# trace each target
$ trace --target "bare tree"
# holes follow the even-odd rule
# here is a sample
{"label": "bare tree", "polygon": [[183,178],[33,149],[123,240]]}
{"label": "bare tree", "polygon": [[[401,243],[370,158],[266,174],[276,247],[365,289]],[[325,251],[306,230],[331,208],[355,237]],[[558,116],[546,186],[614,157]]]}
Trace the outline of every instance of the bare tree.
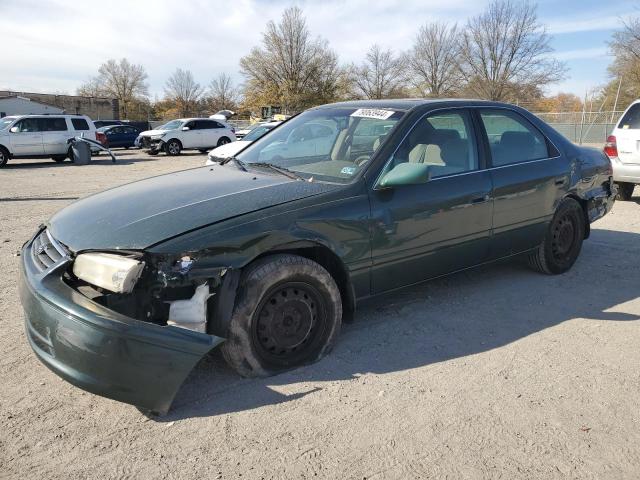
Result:
{"label": "bare tree", "polygon": [[99,95],[118,99],[122,116],[128,119],[128,106],[135,100],[139,100],[148,96],[147,73],[142,65],[133,64],[123,57],[119,62],[113,59],[108,60],[99,67],[97,76],[92,78],[78,89],[78,94],[101,94]]}
{"label": "bare tree", "polygon": [[614,61],[609,65],[608,69],[611,80],[608,84],[604,86],[600,95],[599,101],[605,104],[605,108],[612,109],[623,108],[640,96],[640,16],[632,16],[622,21],[622,28],[614,33],[612,40],[609,44]]}
{"label": "bare tree", "polygon": [[462,76],[459,69],[460,55],[460,34],[456,25],[450,26],[445,23],[435,23],[423,24],[416,37],[414,45],[405,57],[407,65],[411,74],[411,82],[416,88],[421,96],[438,97],[453,95],[459,91],[462,81]]}
{"label": "bare tree", "polygon": [[462,34],[461,55],[462,62],[461,71],[471,93],[480,97],[493,100],[515,100],[511,96],[521,88],[540,88],[561,79],[566,70],[566,65],[548,56],[553,51],[550,45],[550,38],[544,27],[539,24],[537,19],[536,6],[526,1],[516,3],[510,0],[493,0],[485,12],[469,20]]}
{"label": "bare tree", "polygon": [[301,8],[292,7],[285,10],[280,23],[268,22],[262,40],[262,46],[253,48],[250,53],[240,60],[241,72],[247,78],[245,100],[247,104],[263,102],[279,103],[287,112],[300,110],[312,105],[332,100],[337,91],[341,73],[338,65],[336,53],[330,50],[326,41],[320,38],[313,39],[308,29]]}
{"label": "bare tree", "polygon": [[406,83],[403,65],[401,60],[390,50],[383,50],[379,45],[372,45],[367,53],[364,62],[359,65],[351,65],[351,80],[355,96],[360,98],[377,99],[402,96]]}
{"label": "bare tree", "polygon": [[97,77],[91,77],[84,83],[76,89],[76,94],[80,96],[93,97],[101,97],[107,95],[102,87],[102,86]]}
{"label": "bare tree", "polygon": [[221,73],[218,77],[213,79],[210,84],[209,89],[210,96],[209,99],[209,103],[212,109],[217,110],[228,109],[232,110],[237,108],[238,98],[238,91],[234,85],[231,76],[226,73]]}
{"label": "bare tree", "polygon": [[186,116],[196,110],[199,101],[204,93],[204,89],[194,79],[192,73],[188,70],[184,70],[177,68],[175,72],[170,76],[165,85],[165,93],[166,99],[174,103],[182,116]]}

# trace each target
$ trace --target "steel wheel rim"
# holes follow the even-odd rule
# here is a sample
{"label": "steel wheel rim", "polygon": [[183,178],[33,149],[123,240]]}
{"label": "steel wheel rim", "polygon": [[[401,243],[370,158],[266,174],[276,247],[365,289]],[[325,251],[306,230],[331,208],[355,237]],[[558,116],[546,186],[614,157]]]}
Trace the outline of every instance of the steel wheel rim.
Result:
{"label": "steel wheel rim", "polygon": [[302,282],[287,282],[272,287],[264,296],[255,312],[252,326],[253,342],[259,356],[268,362],[277,364],[288,365],[303,362],[311,358],[321,344],[327,324],[327,310],[320,292],[312,285]]}
{"label": "steel wheel rim", "polygon": [[564,215],[555,223],[553,231],[552,250],[553,254],[556,259],[566,259],[572,251],[575,244],[577,228],[574,218],[569,215]]}

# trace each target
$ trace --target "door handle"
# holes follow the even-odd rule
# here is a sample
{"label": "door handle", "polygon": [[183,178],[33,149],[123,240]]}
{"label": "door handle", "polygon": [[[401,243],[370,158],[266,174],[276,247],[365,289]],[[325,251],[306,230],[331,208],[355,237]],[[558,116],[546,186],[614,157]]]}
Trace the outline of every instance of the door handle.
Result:
{"label": "door handle", "polygon": [[484,196],[472,199],[472,204],[476,204],[483,203],[489,200],[489,194],[485,194]]}

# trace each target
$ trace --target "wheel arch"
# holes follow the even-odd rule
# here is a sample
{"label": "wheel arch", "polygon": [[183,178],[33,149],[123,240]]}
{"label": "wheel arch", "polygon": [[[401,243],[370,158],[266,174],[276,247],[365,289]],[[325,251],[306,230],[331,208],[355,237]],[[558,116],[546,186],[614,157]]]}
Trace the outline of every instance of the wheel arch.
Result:
{"label": "wheel arch", "polygon": [[562,198],[571,198],[579,203],[582,209],[584,217],[585,225],[585,232],[584,239],[588,239],[590,235],[590,225],[588,211],[588,200],[581,198],[578,194],[574,192],[570,192]]}
{"label": "wheel arch", "polygon": [[172,141],[175,141],[179,143],[181,149],[185,149],[184,148],[183,144],[179,138],[173,137],[163,143],[166,145]]}

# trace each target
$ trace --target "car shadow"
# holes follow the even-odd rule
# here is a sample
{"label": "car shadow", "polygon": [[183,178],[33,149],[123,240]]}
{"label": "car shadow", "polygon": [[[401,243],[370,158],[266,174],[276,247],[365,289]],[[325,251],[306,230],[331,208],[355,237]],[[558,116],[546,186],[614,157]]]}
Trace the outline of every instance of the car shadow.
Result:
{"label": "car shadow", "polygon": [[295,400],[323,389],[323,382],[348,381],[367,374],[382,374],[411,369],[496,349],[571,319],[622,321],[638,321],[640,316],[622,312],[618,305],[638,297],[637,271],[640,266],[640,234],[594,229],[573,269],[560,277],[534,273],[518,260],[473,269],[376,298],[359,307],[354,322],[344,325],[336,349],[320,362],[265,379],[246,379],[240,377],[226,365],[219,351],[213,351],[196,366],[176,396],[172,409],[166,416],[154,418],[162,422],[242,411]]}
{"label": "car shadow", "polygon": [[[89,166],[94,165],[129,165],[137,163],[152,162],[161,158],[166,158],[165,154],[151,156],[140,150],[136,150],[132,149],[128,150],[114,150],[113,152],[116,157],[115,164],[107,153],[103,153],[97,156],[93,155]],[[11,160],[1,169],[6,170],[16,169],[14,170],[38,168],[62,168],[72,166],[84,167],[88,165],[75,165],[68,160],[59,163],[49,159],[40,159],[36,160],[22,159],[17,160]],[[203,163],[207,156],[196,151],[183,152],[178,156],[171,158],[190,157],[203,157]]]}

